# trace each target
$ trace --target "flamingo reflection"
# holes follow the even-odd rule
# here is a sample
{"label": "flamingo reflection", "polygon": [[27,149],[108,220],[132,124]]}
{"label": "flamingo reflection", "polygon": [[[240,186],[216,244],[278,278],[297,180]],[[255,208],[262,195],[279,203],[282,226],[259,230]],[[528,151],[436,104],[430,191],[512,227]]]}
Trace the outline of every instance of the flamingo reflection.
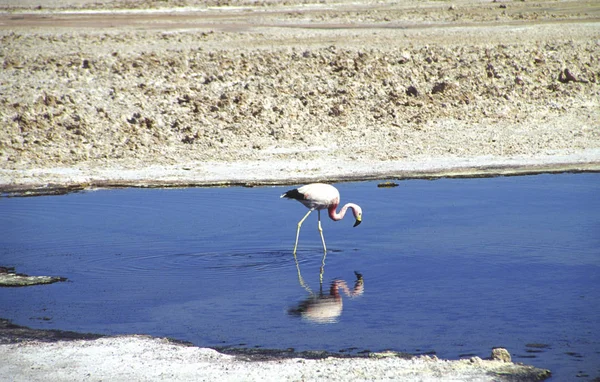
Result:
{"label": "flamingo reflection", "polygon": [[315,323],[333,323],[337,321],[343,310],[342,292],[348,297],[353,298],[362,295],[364,291],[364,283],[363,276],[359,273],[355,271],[356,279],[353,290],[350,290],[347,284],[344,280],[337,279],[332,281],[330,285],[329,294],[323,294],[322,283],[320,289],[319,294],[314,294],[306,285],[301,277],[302,276],[298,276],[302,286],[309,291],[310,296],[301,302],[295,307],[288,309],[290,315],[298,316]]}

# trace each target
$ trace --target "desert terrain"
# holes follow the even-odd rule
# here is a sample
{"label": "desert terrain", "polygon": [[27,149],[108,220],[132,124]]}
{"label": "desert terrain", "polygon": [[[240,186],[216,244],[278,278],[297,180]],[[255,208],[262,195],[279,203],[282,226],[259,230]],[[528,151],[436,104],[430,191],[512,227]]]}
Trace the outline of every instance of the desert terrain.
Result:
{"label": "desert terrain", "polygon": [[[98,187],[249,185],[415,177],[466,176],[600,170],[600,3],[592,0],[556,1],[361,1],[347,2],[299,0],[257,1],[209,1],[3,0],[0,4],[0,189],[3,195],[41,194]],[[216,352],[143,337],[43,341],[41,333],[27,339],[5,332],[0,373],[16,380],[71,380],[92,376],[105,379],[197,380],[199,375],[211,379],[348,380],[410,378],[465,381],[544,379],[548,372],[517,371],[517,365],[500,361],[385,358],[381,360],[302,359],[250,362]]]}
{"label": "desert terrain", "polygon": [[46,1],[43,6],[33,1],[0,4],[1,71],[0,76],[0,188],[16,192],[65,187],[298,183],[307,181],[577,170],[598,170],[600,161],[600,6],[595,1],[411,1],[403,2],[217,1],[213,2],[115,1]]}

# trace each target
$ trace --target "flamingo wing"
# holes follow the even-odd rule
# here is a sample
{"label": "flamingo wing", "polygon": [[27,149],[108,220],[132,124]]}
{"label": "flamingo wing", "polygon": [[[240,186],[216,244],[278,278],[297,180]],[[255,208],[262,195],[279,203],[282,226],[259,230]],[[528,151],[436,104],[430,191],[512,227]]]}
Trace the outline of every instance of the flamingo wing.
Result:
{"label": "flamingo wing", "polygon": [[281,197],[297,200],[310,209],[314,209],[319,210],[326,209],[333,205],[338,205],[340,198],[338,190],[331,185],[319,183],[314,183],[303,186],[299,188],[290,190],[283,194]]}

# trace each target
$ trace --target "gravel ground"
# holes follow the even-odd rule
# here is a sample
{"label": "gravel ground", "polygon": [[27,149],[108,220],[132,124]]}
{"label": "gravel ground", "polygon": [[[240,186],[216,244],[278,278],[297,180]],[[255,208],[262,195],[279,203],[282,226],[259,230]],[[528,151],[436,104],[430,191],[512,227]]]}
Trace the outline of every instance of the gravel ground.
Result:
{"label": "gravel ground", "polygon": [[[418,173],[425,167],[435,174],[447,175],[457,169],[476,173],[498,168],[560,165],[560,170],[600,169],[600,5],[594,1],[544,2],[358,2],[351,5],[326,2],[230,2],[216,7],[181,1],[180,8],[164,8],[165,2],[113,2],[53,1],[41,8],[27,2],[6,6],[0,16],[0,120],[0,189],[25,190],[51,185],[106,185],[225,184],[239,180],[257,183],[362,178],[373,168],[378,176]],[[240,165],[239,175],[215,170]],[[353,173],[355,168],[367,168],[367,173]]]}
{"label": "gravel ground", "polygon": [[[39,193],[94,187],[290,183],[309,181],[457,175],[505,174],[600,169],[600,3],[592,0],[570,1],[359,1],[348,3],[303,0],[125,1],[52,0],[44,1],[0,1],[0,192]],[[520,374],[524,369],[510,363],[478,360],[444,361],[428,357],[367,359],[278,359],[249,362],[241,358],[158,339],[132,336],[54,342],[29,341],[0,345],[0,375],[16,381],[95,380],[385,380],[460,381],[535,380],[548,374]]]}

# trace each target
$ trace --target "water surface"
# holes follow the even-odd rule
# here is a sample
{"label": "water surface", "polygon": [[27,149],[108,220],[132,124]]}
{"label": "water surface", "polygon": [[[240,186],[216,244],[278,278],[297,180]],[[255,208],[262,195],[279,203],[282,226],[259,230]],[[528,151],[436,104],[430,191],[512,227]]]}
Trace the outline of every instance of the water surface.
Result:
{"label": "water surface", "polygon": [[[555,380],[591,380],[600,374],[600,174],[566,174],[474,179],[409,180],[389,189],[377,188],[377,182],[338,183],[343,202],[352,201],[364,207],[363,224],[353,229],[351,217],[336,223],[323,216],[323,228],[329,251],[320,288],[319,278],[322,250],[314,213],[302,227],[298,254],[299,266],[307,288],[301,287],[292,253],[296,224],[307,211],[300,203],[278,198],[288,187],[183,189],[138,189],[104,190],[58,196],[0,199],[0,265],[15,266],[20,273],[66,276],[70,281],[46,286],[0,289],[1,317],[35,328],[71,330],[109,334],[142,333],[190,341],[200,346],[233,346],[352,352],[392,350],[414,353],[434,353],[443,358],[488,357],[492,347],[506,347],[516,361],[551,369]],[[298,313],[298,309],[318,308],[330,315],[317,323]],[[330,296],[332,282],[343,282],[358,296]],[[355,270],[364,276],[364,291],[355,288]]]}

